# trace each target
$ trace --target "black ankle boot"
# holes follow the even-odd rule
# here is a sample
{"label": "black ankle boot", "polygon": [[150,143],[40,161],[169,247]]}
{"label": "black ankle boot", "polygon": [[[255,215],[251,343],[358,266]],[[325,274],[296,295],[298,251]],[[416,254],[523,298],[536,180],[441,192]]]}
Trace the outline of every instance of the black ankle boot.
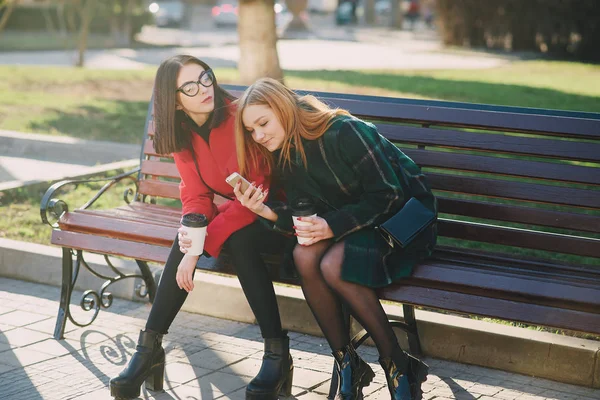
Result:
{"label": "black ankle boot", "polygon": [[332,353],[336,361],[339,380],[339,387],[336,399],[341,400],[358,400],[363,399],[362,389],[370,384],[375,375],[369,365],[358,356],[352,344],[349,344],[342,349]]}
{"label": "black ankle boot", "polygon": [[425,363],[410,355],[405,353],[408,359],[405,368],[399,368],[400,363],[395,362],[392,358],[379,359],[379,361],[385,373],[388,386],[392,400],[422,400],[422,393],[421,384],[426,381],[429,368]]}
{"label": "black ankle boot", "polygon": [[163,385],[165,362],[165,355],[164,350],[161,345],[162,341],[162,335],[151,331],[140,331],[138,343],[134,354],[127,367],[117,376],[110,380],[110,386],[111,396],[122,399],[137,398],[140,394],[140,387],[145,380],[147,389],[155,391],[163,391]]}
{"label": "black ankle boot", "polygon": [[289,338],[286,331],[282,331],[282,338],[264,338],[264,352],[262,365],[260,370],[256,377],[250,382],[246,390],[246,399],[251,400],[277,400],[278,395],[289,397],[291,394],[293,374],[293,361],[289,351]]}

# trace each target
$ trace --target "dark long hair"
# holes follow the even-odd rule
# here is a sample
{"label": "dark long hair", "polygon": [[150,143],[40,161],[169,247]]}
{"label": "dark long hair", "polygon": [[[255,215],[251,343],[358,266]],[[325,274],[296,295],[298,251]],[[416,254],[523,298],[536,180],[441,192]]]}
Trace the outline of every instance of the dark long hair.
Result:
{"label": "dark long hair", "polygon": [[[194,56],[186,55],[176,55],[163,61],[157,71],[154,86],[154,122],[155,126],[154,147],[158,154],[168,154],[191,148],[191,135],[189,129],[182,128],[182,124],[188,119],[184,112],[176,109],[177,79],[181,67],[191,63],[200,65],[206,70],[211,69],[208,65]],[[207,122],[211,129],[217,127],[226,120],[230,112],[226,102],[234,100],[234,96],[219,86],[215,76],[213,84],[214,88],[214,109]]]}

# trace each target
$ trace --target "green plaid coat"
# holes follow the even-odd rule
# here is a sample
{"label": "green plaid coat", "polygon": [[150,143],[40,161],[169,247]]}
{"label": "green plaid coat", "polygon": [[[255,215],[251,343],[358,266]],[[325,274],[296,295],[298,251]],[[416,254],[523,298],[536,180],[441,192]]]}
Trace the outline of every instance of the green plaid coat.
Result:
{"label": "green plaid coat", "polygon": [[[374,228],[399,211],[411,197],[415,197],[432,210],[437,213],[436,201],[425,178],[419,167],[393,144],[379,134],[374,125],[350,116],[338,116],[328,131],[318,140],[303,140],[308,165],[306,169],[297,153],[291,168],[285,168],[277,172],[289,204],[297,197],[313,197],[318,205],[318,214],[326,220],[334,233],[336,241],[344,241],[344,260],[342,268],[342,279],[372,287],[383,287],[400,278],[410,275],[415,264],[430,254],[436,239],[435,231],[404,249],[393,252]],[[278,219],[272,228],[287,233],[293,233],[291,211],[286,203],[270,202],[269,206],[278,214]]]}

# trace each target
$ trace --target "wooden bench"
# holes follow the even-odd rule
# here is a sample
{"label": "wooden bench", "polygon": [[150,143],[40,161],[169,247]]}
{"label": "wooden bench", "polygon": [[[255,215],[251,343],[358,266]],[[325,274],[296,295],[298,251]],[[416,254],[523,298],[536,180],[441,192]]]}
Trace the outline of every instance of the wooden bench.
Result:
{"label": "wooden bench", "polygon": [[[439,245],[433,257],[416,268],[412,277],[380,290],[380,298],[403,304],[405,322],[396,323],[407,331],[412,353],[421,353],[413,306],[419,306],[600,335],[600,114],[363,96],[331,93],[316,93],[321,99],[376,124],[383,135],[397,144],[425,170],[439,199],[440,219]],[[99,291],[88,290],[80,304],[92,314],[86,323],[74,322],[68,308],[78,269],[84,264],[83,251],[136,259],[145,285],[138,294],[154,299],[155,283],[146,262],[165,262],[179,223],[180,209],[154,203],[157,198],[178,199],[178,172],[171,160],[154,152],[150,107],[146,124],[140,168],[110,180],[103,189],[129,178],[135,187],[128,192],[130,199],[120,207],[104,210],[87,210],[88,205],[69,211],[65,203],[53,198],[65,182],[56,183],[44,195],[41,206],[42,220],[48,223],[48,210],[54,217],[52,244],[63,247],[63,278],[60,307],[54,337],[62,338],[67,318],[81,327],[92,323],[101,308],[109,307],[113,298],[105,291],[112,282],[131,277],[118,272],[118,277],[105,277],[106,282]],[[233,273],[225,255],[219,258],[218,271]],[[244,87],[228,86],[238,96]]]}

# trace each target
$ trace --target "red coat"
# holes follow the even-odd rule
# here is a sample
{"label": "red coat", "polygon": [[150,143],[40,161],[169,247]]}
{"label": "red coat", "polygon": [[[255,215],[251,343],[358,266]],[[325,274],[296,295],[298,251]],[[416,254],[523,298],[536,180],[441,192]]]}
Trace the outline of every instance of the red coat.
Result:
{"label": "red coat", "polygon": [[[192,213],[200,213],[205,214],[209,221],[204,249],[212,256],[218,257],[224,243],[232,233],[254,222],[257,218],[254,213],[242,205],[237,199],[226,202],[217,206],[213,203],[214,195],[213,190],[228,197],[235,199],[232,187],[225,182],[226,177],[235,172],[239,172],[234,133],[235,107],[231,105],[232,109],[230,115],[222,124],[211,131],[208,145],[203,138],[196,134],[192,134],[192,142],[202,177],[206,185],[199,178],[191,152],[187,149],[173,154],[176,165],[181,177],[180,190],[180,196],[183,208],[183,214]],[[250,182],[254,181],[258,185],[263,184],[263,188],[267,189],[269,185],[269,179],[264,174],[264,170],[245,176]]]}

